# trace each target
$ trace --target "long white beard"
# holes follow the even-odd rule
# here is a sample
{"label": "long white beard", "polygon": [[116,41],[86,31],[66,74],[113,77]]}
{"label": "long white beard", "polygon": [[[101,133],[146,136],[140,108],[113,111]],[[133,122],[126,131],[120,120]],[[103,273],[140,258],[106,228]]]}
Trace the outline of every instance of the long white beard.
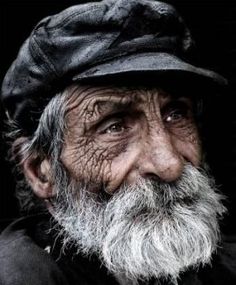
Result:
{"label": "long white beard", "polygon": [[226,211],[221,201],[222,197],[215,188],[214,181],[201,171],[187,164],[180,180],[173,183],[156,182],[144,179],[139,180],[135,185],[121,187],[109,200],[100,198],[84,189],[79,189],[75,182],[71,181],[66,190],[58,189],[58,199],[54,206],[54,217],[63,228],[63,238],[65,246],[72,243],[77,247],[78,251],[88,255],[97,254],[108,270],[117,275],[121,275],[131,280],[147,280],[154,278],[176,279],[180,273],[191,267],[195,267],[209,263],[212,253],[216,250],[219,239],[219,230],[218,219]]}

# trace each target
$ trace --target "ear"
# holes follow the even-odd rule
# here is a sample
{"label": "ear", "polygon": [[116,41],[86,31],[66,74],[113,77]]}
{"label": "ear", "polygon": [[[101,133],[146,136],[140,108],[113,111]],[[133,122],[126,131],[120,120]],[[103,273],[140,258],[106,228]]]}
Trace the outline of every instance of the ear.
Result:
{"label": "ear", "polygon": [[51,172],[51,167],[49,162],[48,159],[44,159],[43,161],[39,161],[39,159],[32,156],[26,159],[22,164],[23,171],[26,178],[36,196],[37,196],[42,199],[48,199],[53,197],[54,196],[52,179],[50,174]]}

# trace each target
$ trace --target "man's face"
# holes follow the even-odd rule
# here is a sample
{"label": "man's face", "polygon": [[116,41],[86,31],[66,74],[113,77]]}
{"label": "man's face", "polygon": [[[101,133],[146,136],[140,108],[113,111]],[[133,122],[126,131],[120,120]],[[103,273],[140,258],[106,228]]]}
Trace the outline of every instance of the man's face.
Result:
{"label": "man's face", "polygon": [[62,155],[62,161],[73,177],[79,181],[92,182],[91,191],[98,191],[97,186],[105,186],[108,193],[113,194],[122,183],[133,184],[141,178],[147,178],[158,179],[165,182],[173,182],[181,176],[185,164],[189,163],[195,166],[199,166],[201,158],[201,150],[199,137],[194,117],[191,99],[183,96],[173,96],[160,89],[97,87],[81,87],[74,90],[74,94],[69,100],[66,117],[67,131],[65,138],[66,143]]}
{"label": "man's face", "polygon": [[86,255],[96,254],[110,271],[116,275],[131,279],[170,278],[174,280],[182,272],[193,266],[208,263],[219,241],[219,232],[218,217],[222,215],[225,209],[221,202],[222,197],[217,192],[213,181],[201,168],[201,146],[195,121],[193,103],[189,97],[179,95],[173,96],[160,89],[100,87],[74,87],[68,88],[65,122],[64,146],[61,156],[61,163],[54,162],[54,190],[57,194],[53,200],[52,214],[62,227],[64,246],[71,242]]}

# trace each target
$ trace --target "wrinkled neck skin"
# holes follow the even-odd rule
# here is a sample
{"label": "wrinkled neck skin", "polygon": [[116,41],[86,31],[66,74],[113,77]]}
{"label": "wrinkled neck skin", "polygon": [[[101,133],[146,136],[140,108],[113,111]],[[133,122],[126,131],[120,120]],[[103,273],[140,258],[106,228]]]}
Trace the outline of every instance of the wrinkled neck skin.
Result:
{"label": "wrinkled neck skin", "polygon": [[65,118],[67,126],[65,137],[65,143],[61,158],[63,163],[73,178],[88,182],[93,181],[90,191],[97,192],[96,185],[104,185],[108,194],[113,194],[120,185],[124,183],[129,185],[141,178],[159,179],[165,182],[173,182],[181,176],[185,164],[189,163],[197,167],[201,164],[201,145],[193,111],[193,104],[191,98],[178,95],[173,96],[161,89],[155,88],[145,88],[111,87],[73,86],[68,89],[68,100]]}

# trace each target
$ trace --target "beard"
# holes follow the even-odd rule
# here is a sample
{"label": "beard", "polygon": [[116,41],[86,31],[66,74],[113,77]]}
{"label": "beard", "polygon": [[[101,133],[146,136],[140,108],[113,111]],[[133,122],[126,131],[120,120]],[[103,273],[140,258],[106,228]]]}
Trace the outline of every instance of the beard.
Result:
{"label": "beard", "polygon": [[107,197],[102,190],[99,194],[90,193],[89,186],[82,185],[67,176],[63,168],[57,170],[56,188],[57,196],[53,203],[54,210],[53,215],[55,219],[61,227],[61,233],[64,247],[71,245],[75,246],[78,252],[89,256],[95,254],[107,268],[111,272],[117,276],[122,276],[133,281],[142,280],[146,281],[152,278],[177,280],[179,274],[190,268],[196,268],[210,262],[212,254],[216,251],[220,238],[218,221],[226,210],[222,203],[223,196],[217,190],[213,179],[208,176],[205,172],[190,165],[186,165],[182,175],[175,183],[168,183],[145,179],[141,179],[133,185],[122,185],[113,196]]}

